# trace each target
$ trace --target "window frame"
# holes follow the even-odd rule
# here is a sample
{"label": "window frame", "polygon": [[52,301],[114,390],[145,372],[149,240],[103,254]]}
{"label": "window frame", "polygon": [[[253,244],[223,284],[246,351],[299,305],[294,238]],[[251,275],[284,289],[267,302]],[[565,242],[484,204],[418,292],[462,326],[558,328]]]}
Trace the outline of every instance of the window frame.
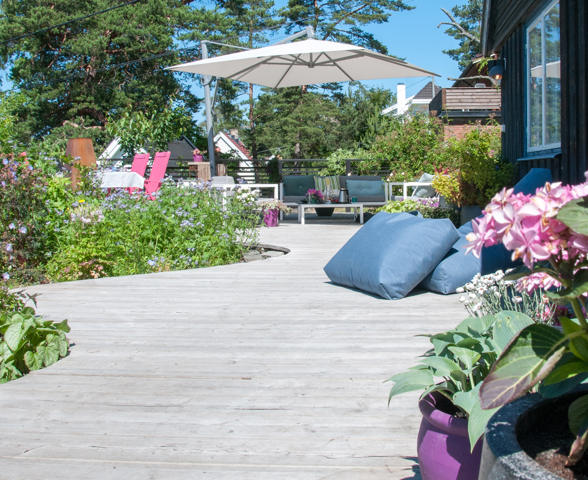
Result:
{"label": "window frame", "polygon": [[[547,14],[555,5],[560,4],[560,0],[552,0],[535,16],[531,22],[527,24],[525,35],[525,75],[526,103],[525,107],[526,129],[526,148],[527,152],[532,153],[557,149],[561,148],[561,141],[548,144],[542,143],[541,145],[531,146],[531,90],[530,86],[531,78],[531,57],[529,52],[530,40],[530,33],[537,25],[541,23],[541,63],[543,72],[542,83],[542,108],[541,112],[542,118],[542,142],[545,142],[547,129],[546,120],[546,108],[547,86],[546,75],[547,71],[546,64],[546,45],[545,24],[544,20]],[[560,112],[560,132],[561,130],[561,110]],[[561,22],[560,24],[560,40],[561,38]],[[560,63],[561,61],[561,49],[560,51]]]}

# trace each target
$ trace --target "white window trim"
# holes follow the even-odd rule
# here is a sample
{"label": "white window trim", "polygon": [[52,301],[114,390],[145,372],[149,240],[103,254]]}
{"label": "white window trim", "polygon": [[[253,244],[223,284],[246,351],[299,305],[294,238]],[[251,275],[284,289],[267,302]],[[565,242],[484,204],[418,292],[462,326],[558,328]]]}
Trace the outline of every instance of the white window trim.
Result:
{"label": "white window trim", "polygon": [[[530,130],[531,120],[531,110],[530,106],[531,102],[530,95],[530,73],[531,69],[530,62],[531,61],[528,48],[530,43],[529,38],[530,32],[540,23],[542,23],[541,31],[541,43],[542,65],[545,66],[545,57],[546,53],[545,42],[545,26],[543,20],[545,16],[560,0],[554,0],[540,12],[534,21],[527,27],[526,32],[525,55],[526,53],[525,85],[526,93],[526,144],[527,152],[535,152],[554,149],[561,148],[561,141],[559,142],[534,146],[530,146],[531,134]],[[546,101],[545,103],[547,82],[545,76],[547,69],[543,67],[542,96],[542,140],[544,141],[546,137],[546,124],[545,120],[546,116]],[[560,39],[561,37],[561,28],[560,30]]]}

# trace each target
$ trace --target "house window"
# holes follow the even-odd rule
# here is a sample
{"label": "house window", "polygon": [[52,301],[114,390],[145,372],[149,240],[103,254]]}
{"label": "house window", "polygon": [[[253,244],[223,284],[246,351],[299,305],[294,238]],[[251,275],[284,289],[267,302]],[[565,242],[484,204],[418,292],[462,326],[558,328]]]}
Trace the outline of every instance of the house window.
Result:
{"label": "house window", "polygon": [[560,63],[560,18],[559,1],[554,1],[545,9],[541,13],[527,29],[527,151],[536,151],[561,147],[561,86]]}

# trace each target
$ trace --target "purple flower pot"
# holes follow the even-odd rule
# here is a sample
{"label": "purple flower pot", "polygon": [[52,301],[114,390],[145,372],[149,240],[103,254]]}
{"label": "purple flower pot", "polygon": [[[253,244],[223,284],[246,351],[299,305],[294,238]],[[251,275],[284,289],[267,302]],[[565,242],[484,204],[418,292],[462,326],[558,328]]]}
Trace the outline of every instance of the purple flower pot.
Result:
{"label": "purple flower pot", "polygon": [[438,392],[428,395],[419,402],[419,408],[423,416],[417,440],[417,448],[420,472],[423,480],[477,480],[480,466],[482,443],[481,439],[476,445],[472,454],[470,452],[470,445],[468,434],[467,419],[457,418],[438,409],[439,406],[444,404],[451,405],[450,401]]}
{"label": "purple flower pot", "polygon": [[202,162],[203,160],[203,155],[199,154],[194,154],[193,157],[193,161],[196,162]]}
{"label": "purple flower pot", "polygon": [[271,210],[266,210],[264,213],[264,218],[263,220],[265,224],[269,227],[277,227],[279,224],[279,210],[277,209],[269,209]]}

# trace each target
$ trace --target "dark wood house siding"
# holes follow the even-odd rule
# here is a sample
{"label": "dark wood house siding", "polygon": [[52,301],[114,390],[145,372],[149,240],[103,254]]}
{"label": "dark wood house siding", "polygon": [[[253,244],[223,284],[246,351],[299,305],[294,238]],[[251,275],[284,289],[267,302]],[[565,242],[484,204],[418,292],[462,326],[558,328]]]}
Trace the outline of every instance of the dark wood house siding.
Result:
{"label": "dark wood house siding", "polygon": [[560,0],[561,58],[562,97],[561,112],[562,125],[561,154],[552,152],[526,154],[526,69],[525,60],[526,24],[546,2],[542,0],[491,0],[485,44],[485,53],[500,53],[500,57],[506,59],[506,69],[502,84],[502,118],[505,128],[503,135],[503,154],[511,161],[517,161],[520,177],[534,167],[551,168],[555,180],[573,184],[585,181],[584,173],[588,168],[588,0]]}
{"label": "dark wood house siding", "polygon": [[513,163],[518,159],[524,156],[525,152],[525,100],[523,92],[525,92],[524,44],[525,40],[525,32],[523,27],[519,26],[511,36],[501,51],[501,57],[507,59],[507,66],[501,86],[502,98],[502,120],[504,127],[502,138],[503,155]]}
{"label": "dark wood house siding", "polygon": [[588,57],[588,8],[586,0],[564,0],[560,2],[561,18],[562,94],[562,180],[567,183],[577,183],[584,180],[584,173],[588,168],[587,162],[588,154],[588,79],[587,73]]}

